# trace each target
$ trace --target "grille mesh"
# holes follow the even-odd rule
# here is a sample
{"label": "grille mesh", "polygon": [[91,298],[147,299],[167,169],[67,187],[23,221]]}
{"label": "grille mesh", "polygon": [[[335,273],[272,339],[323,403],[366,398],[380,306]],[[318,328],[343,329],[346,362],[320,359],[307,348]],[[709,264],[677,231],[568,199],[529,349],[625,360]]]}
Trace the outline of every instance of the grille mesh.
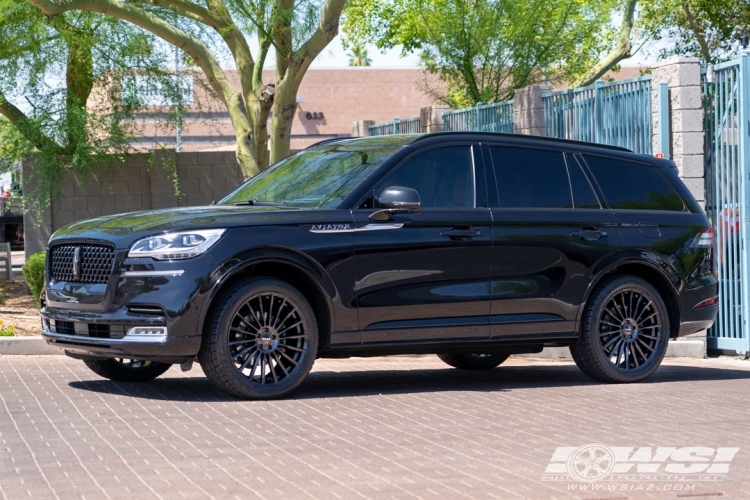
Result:
{"label": "grille mesh", "polygon": [[[55,280],[84,283],[104,284],[108,282],[113,267],[114,251],[112,247],[100,245],[58,245],[51,248],[50,271],[51,278]],[[80,271],[80,277],[74,276],[73,262],[76,248],[81,248]]]}

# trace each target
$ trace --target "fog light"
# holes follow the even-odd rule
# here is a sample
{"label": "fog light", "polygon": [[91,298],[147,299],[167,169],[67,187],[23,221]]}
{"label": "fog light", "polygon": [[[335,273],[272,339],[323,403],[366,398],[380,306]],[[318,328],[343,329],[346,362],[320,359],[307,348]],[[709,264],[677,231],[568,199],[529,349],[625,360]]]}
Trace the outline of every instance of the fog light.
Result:
{"label": "fog light", "polygon": [[130,328],[126,335],[126,339],[141,342],[147,342],[162,343],[166,342],[167,336],[167,327],[141,326]]}

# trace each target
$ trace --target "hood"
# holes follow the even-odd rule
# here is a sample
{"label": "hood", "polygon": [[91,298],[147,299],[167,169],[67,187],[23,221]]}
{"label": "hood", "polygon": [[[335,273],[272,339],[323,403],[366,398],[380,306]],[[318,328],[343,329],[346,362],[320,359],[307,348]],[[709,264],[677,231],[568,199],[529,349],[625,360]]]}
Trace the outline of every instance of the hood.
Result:
{"label": "hood", "polygon": [[138,238],[160,233],[199,229],[227,228],[252,225],[281,224],[298,224],[310,219],[310,211],[286,207],[266,207],[218,205],[199,207],[186,207],[136,212],[102,217],[75,222],[56,231],[50,241],[69,239],[84,240],[105,240],[113,242],[118,247],[127,246]]}

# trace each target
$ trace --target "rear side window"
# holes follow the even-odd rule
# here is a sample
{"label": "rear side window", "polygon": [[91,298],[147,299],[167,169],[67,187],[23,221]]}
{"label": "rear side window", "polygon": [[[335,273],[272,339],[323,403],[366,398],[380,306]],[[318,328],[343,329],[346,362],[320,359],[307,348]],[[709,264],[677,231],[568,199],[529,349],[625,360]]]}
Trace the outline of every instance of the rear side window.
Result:
{"label": "rear side window", "polygon": [[643,164],[615,158],[611,158],[589,155],[583,155],[598,183],[610,208],[617,209],[652,210],[683,211],[685,207],[682,200],[675,190],[657,168]]}
{"label": "rear side window", "polygon": [[566,164],[561,152],[511,147],[492,146],[490,149],[498,186],[499,208],[574,208]]}

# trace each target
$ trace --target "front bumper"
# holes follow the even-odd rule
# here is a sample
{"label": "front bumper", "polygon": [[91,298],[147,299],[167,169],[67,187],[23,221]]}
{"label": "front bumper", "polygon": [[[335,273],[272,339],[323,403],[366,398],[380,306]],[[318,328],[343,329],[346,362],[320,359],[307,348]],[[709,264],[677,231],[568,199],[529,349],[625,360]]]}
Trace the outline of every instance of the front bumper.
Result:
{"label": "front bumper", "polygon": [[[146,314],[134,314],[125,307],[110,313],[98,313],[83,311],[53,308],[46,306],[41,309],[43,338],[51,345],[63,348],[67,351],[81,355],[110,358],[121,357],[177,363],[196,356],[200,347],[201,337],[195,329],[195,321],[193,317],[169,319],[166,315]],[[189,335],[178,335],[187,331]]]}

